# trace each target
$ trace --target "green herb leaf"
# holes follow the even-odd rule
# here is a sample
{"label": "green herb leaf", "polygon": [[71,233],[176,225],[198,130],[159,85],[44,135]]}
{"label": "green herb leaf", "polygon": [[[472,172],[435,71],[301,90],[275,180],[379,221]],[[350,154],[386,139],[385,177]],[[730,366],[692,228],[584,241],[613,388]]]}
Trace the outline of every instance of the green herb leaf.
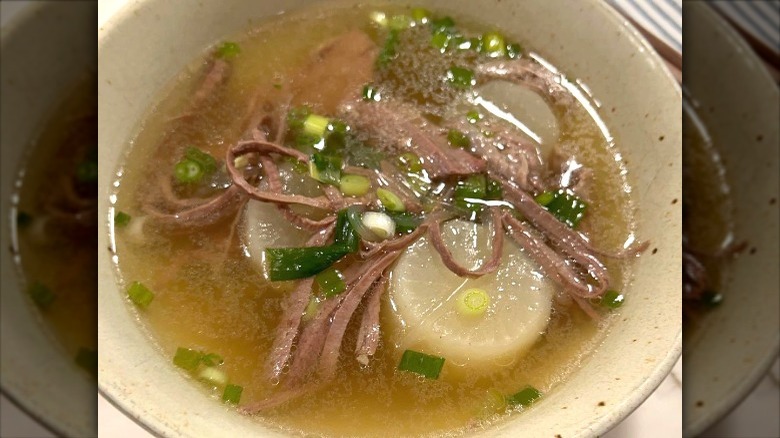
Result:
{"label": "green herb leaf", "polygon": [[196,370],[201,361],[203,354],[202,352],[182,347],[178,347],[173,359],[173,363],[177,366],[191,372]]}
{"label": "green herb leaf", "polygon": [[154,298],[154,293],[141,283],[135,280],[129,287],[127,291],[128,296],[133,303],[140,308],[144,309],[147,308]]}
{"label": "green herb leaf", "polygon": [[127,226],[131,219],[130,215],[126,213],[121,211],[117,211],[114,217],[114,226],[117,227],[122,227]]}
{"label": "green herb leaf", "polygon": [[310,166],[310,176],[320,182],[333,185],[338,186],[340,181],[341,175],[342,161],[340,157],[318,153],[314,153],[311,157],[309,164]]}
{"label": "green herb leaf", "polygon": [[445,358],[439,357],[418,352],[411,350],[406,350],[403,355],[399,364],[398,369],[403,371],[407,371],[422,375],[430,379],[437,379],[442,369],[445,362]]}
{"label": "green herb leaf", "polygon": [[238,385],[232,384],[228,384],[225,388],[222,397],[223,402],[234,404],[238,404],[242,395],[243,387]]}
{"label": "green herb leaf", "polygon": [[537,389],[529,385],[523,389],[507,398],[507,403],[512,406],[519,405],[524,407],[528,407],[541,397],[542,395]]}

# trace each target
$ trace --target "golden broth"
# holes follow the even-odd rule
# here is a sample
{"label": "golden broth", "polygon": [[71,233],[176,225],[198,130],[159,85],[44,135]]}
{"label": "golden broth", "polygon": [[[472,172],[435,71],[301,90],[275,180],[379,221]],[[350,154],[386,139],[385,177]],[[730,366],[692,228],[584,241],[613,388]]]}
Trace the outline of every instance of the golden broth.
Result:
{"label": "golden broth", "polygon": [[[397,436],[464,433],[469,428],[484,427],[505,416],[498,413],[487,419],[480,415],[490,389],[510,395],[530,383],[545,394],[566,378],[596,346],[611,317],[597,325],[579,311],[555,307],[548,331],[528,354],[509,366],[497,365],[495,371],[481,374],[448,373],[446,364],[439,380],[425,380],[396,370],[400,353],[385,341],[365,370],[348,353],[342,354],[336,379],[323,389],[258,415],[259,420],[288,431],[333,436]],[[229,240],[229,224],[223,223],[183,236],[151,235],[142,245],[127,237],[127,230],[115,231],[118,268],[125,287],[135,280],[143,283],[156,293],[152,304],[137,313],[140,323],[147,328],[164,356],[171,359],[178,346],[218,353],[226,360],[222,368],[232,382],[244,386],[241,405],[264,399],[273,388],[262,374],[279,319],[282,300],[293,288],[287,283],[268,283],[235,241]],[[359,6],[352,9],[278,17],[230,40],[239,42],[241,54],[234,59],[232,76],[206,112],[193,118],[191,123],[172,129],[169,122],[181,113],[205,66],[202,58],[181,74],[165,93],[157,107],[149,113],[131,144],[117,183],[115,210],[141,216],[139,201],[154,171],[148,157],[158,156],[161,143],[171,142],[173,151],[188,144],[210,152],[219,159],[242,134],[239,123],[256,89],[287,88],[286,79],[300,68],[323,41],[358,27],[377,39],[368,17],[369,10]],[[574,108],[573,125],[561,126],[561,146],[594,172],[590,210],[580,226],[600,248],[620,248],[632,230],[632,213],[625,167],[611,138],[605,136],[583,108]],[[628,262],[606,260],[618,290],[630,281]],[[356,330],[354,319],[344,341],[347,346],[354,345]],[[217,398],[222,394],[214,389],[208,393]]]}
{"label": "golden broth", "polygon": [[[97,103],[93,76],[89,76],[76,86],[45,124],[25,161],[17,183],[18,191],[14,196],[14,207],[17,217],[14,252],[28,293],[38,287],[45,287],[53,297],[50,304],[32,299],[39,309],[39,314],[54,336],[63,346],[67,354],[92,373],[96,372],[96,311],[97,307],[96,264],[96,239],[97,221],[93,214],[91,223],[73,228],[59,226],[61,220],[51,214],[52,206],[58,203],[59,189],[65,179],[72,178],[79,164],[96,150]],[[97,202],[96,193],[93,188],[80,195],[93,200],[93,209]],[[96,154],[94,160],[96,173]]]}

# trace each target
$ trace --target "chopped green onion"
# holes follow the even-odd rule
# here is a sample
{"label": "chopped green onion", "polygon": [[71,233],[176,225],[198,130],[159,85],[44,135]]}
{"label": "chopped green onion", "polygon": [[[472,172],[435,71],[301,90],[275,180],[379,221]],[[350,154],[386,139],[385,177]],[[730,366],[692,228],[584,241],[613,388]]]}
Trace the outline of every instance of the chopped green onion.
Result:
{"label": "chopped green onion", "polygon": [[130,221],[131,220],[131,216],[125,212],[119,211],[115,214],[114,219],[114,223],[115,227],[123,227],[127,225]]}
{"label": "chopped green onion", "polygon": [[191,372],[195,371],[199,364],[203,355],[201,352],[194,350],[181,347],[178,347],[173,359],[173,363],[177,366]]}
{"label": "chopped green onion", "polygon": [[395,234],[395,223],[391,217],[387,214],[382,212],[365,212],[362,216],[361,220],[363,225],[380,240],[387,239]]}
{"label": "chopped green onion", "polygon": [[97,181],[98,175],[98,167],[97,162],[91,161],[84,161],[77,166],[76,173],[76,178],[78,182],[85,183],[92,183]]}
{"label": "chopped green onion", "polygon": [[340,158],[335,156],[322,154],[323,153],[313,153],[309,162],[309,166],[310,176],[316,180],[324,183],[338,186],[340,181],[342,162]]}
{"label": "chopped green onion", "polygon": [[466,149],[470,147],[470,141],[468,137],[463,133],[457,130],[448,130],[447,139],[451,146],[459,148]]}
{"label": "chopped green onion", "polygon": [[529,385],[523,389],[518,392],[507,398],[507,403],[512,406],[521,405],[524,407],[528,407],[541,397],[542,395],[538,390],[533,387]]}
{"label": "chopped green onion", "polygon": [[535,198],[536,202],[542,206],[546,206],[552,202],[556,195],[552,192],[543,192]]}
{"label": "chopped green onion", "polygon": [[75,357],[75,361],[77,365],[81,367],[90,373],[90,374],[97,375],[97,353],[94,349],[90,349],[82,347],[80,347]]}
{"label": "chopped green onion", "polygon": [[338,212],[334,235],[334,245],[342,246],[347,253],[353,253],[357,251],[359,247],[359,237],[350,218],[350,214],[356,210],[345,209]]}
{"label": "chopped green onion", "polygon": [[401,198],[392,192],[388,190],[382,188],[378,188],[376,192],[378,198],[384,207],[388,210],[394,212],[403,212],[406,208]]}
{"label": "chopped green onion", "polygon": [[415,173],[420,173],[423,169],[422,161],[419,156],[411,152],[407,152],[402,154],[398,157],[398,161],[408,172]]}
{"label": "chopped green onion", "polygon": [[406,234],[410,233],[416,229],[421,224],[423,220],[421,216],[408,212],[386,212],[395,223],[395,231],[399,233]]}
{"label": "chopped green onion", "polygon": [[311,114],[303,121],[303,132],[308,135],[315,136],[320,138],[324,137],[330,123],[329,119],[316,114]]}
{"label": "chopped green onion", "polygon": [[430,20],[431,14],[429,10],[422,8],[413,8],[411,11],[411,16],[414,21],[419,24],[427,24]]}
{"label": "chopped green onion", "polygon": [[458,181],[454,194],[455,198],[466,198],[485,199],[487,194],[487,180],[484,174],[473,174],[462,180]]}
{"label": "chopped green onion", "polygon": [[372,101],[379,102],[381,99],[381,94],[379,90],[375,87],[371,85],[364,86],[362,95],[364,100],[368,101]]}
{"label": "chopped green onion", "polygon": [[340,178],[340,192],[347,196],[361,196],[366,194],[370,190],[371,182],[367,177],[361,175],[345,174]]}
{"label": "chopped green onion", "polygon": [[504,56],[506,52],[506,44],[504,38],[501,34],[494,32],[489,32],[484,34],[482,38],[483,42],[480,52],[485,53],[492,57]]}
{"label": "chopped green onion", "polygon": [[326,269],[350,252],[342,245],[329,245],[331,246],[290,248],[266,248],[266,264],[270,281],[283,281],[311,277]]}
{"label": "chopped green onion", "polygon": [[503,198],[503,190],[501,185],[498,181],[488,178],[486,188],[486,199],[491,200],[499,200]]}
{"label": "chopped green onion", "polygon": [[133,303],[137,306],[141,308],[146,308],[151,303],[154,298],[153,292],[140,282],[136,281],[129,286],[127,292],[128,296]]}
{"label": "chopped green onion", "polygon": [[445,358],[429,355],[411,350],[405,350],[399,364],[398,369],[404,371],[408,371],[425,376],[426,378],[433,379],[437,379],[441,371],[445,361]]}
{"label": "chopped green onion", "polygon": [[314,318],[319,308],[320,302],[316,297],[311,297],[302,317],[303,321],[309,321]]}
{"label": "chopped green onion", "polygon": [[719,306],[723,302],[723,298],[722,294],[712,291],[705,291],[702,296],[702,301],[707,307],[712,308]]}
{"label": "chopped green onion", "polygon": [[318,273],[315,279],[321,293],[327,298],[335,296],[345,291],[346,289],[346,284],[340,271],[334,268],[330,268]]}
{"label": "chopped green onion", "polygon": [[47,286],[39,282],[33,282],[28,288],[28,293],[32,299],[39,308],[44,309],[48,308],[55,299],[56,297]]}
{"label": "chopped green onion", "polygon": [[217,163],[215,159],[208,153],[201,150],[197,148],[191,147],[187,147],[185,151],[185,158],[190,160],[199,164],[201,168],[206,175],[211,174],[217,170]]}
{"label": "chopped green onion", "polygon": [[431,38],[431,45],[442,53],[446,51],[450,43],[452,36],[449,32],[441,30],[434,33]]}
{"label": "chopped green onion", "polygon": [[467,111],[466,117],[469,122],[473,124],[475,124],[481,120],[484,116],[479,112],[475,109],[468,112]]}
{"label": "chopped green onion", "polygon": [[454,20],[448,16],[444,17],[430,20],[431,26],[433,31],[435,32],[443,30],[451,31],[455,25]]}
{"label": "chopped green onion", "polygon": [[237,56],[241,51],[240,47],[237,43],[233,42],[224,42],[217,50],[217,56],[224,59],[231,58]]}
{"label": "chopped green onion", "polygon": [[461,315],[468,316],[480,316],[484,314],[488,307],[490,302],[490,297],[483,289],[475,288],[464,290],[458,297],[456,303],[456,308]]}
{"label": "chopped green onion", "polygon": [[544,207],[560,221],[565,223],[574,229],[584,216],[587,207],[586,203],[574,195],[574,193],[567,189],[561,189],[555,192],[546,192],[536,197],[537,202]]}
{"label": "chopped green onion", "polygon": [[388,28],[395,30],[403,30],[411,27],[416,23],[411,17],[404,15],[394,15],[389,19],[388,24]]}
{"label": "chopped green onion", "polygon": [[241,386],[233,384],[229,384],[225,387],[222,398],[223,402],[234,404],[238,404],[240,400],[243,389]]}
{"label": "chopped green onion", "polygon": [[395,58],[397,54],[397,46],[400,44],[399,33],[397,30],[390,30],[386,40],[380,53],[377,58],[377,67],[381,69],[387,66],[391,60]]}
{"label": "chopped green onion", "polygon": [[182,183],[192,183],[200,181],[204,175],[204,171],[200,164],[189,159],[184,159],[176,164],[175,169],[175,176],[178,181]]}
{"label": "chopped green onion", "polygon": [[522,48],[519,44],[515,43],[510,43],[506,45],[506,56],[510,59],[515,59],[521,56],[522,52]]}
{"label": "chopped green onion", "polygon": [[607,290],[600,300],[601,304],[611,309],[619,308],[623,303],[625,299],[624,295],[617,291],[613,290]]}
{"label": "chopped green onion", "polygon": [[198,379],[206,383],[216,387],[221,387],[227,384],[228,378],[226,374],[218,368],[212,367],[206,367],[199,371],[198,375]]}
{"label": "chopped green onion", "polygon": [[450,85],[456,88],[461,89],[466,89],[471,87],[476,84],[474,73],[470,70],[462,67],[452,66],[447,72],[446,78]]}
{"label": "chopped green onion", "polygon": [[32,221],[32,216],[29,214],[25,212],[21,211],[18,211],[16,219],[16,223],[18,228],[24,228],[28,226],[29,226]]}
{"label": "chopped green onion", "polygon": [[224,363],[224,359],[219,355],[215,353],[210,353],[204,355],[201,359],[204,365],[209,366],[207,367],[212,367],[220,365]]}
{"label": "chopped green onion", "polygon": [[484,44],[482,37],[473,37],[475,38],[470,38],[466,41],[465,41],[458,47],[463,50],[472,50],[477,52],[481,52]]}
{"label": "chopped green onion", "polygon": [[287,118],[287,124],[290,130],[294,132],[302,130],[304,123],[307,118],[311,113],[311,109],[306,106],[292,108],[288,113]]}
{"label": "chopped green onion", "polygon": [[369,15],[370,19],[377,24],[382,27],[386,27],[388,24],[388,20],[387,16],[384,12],[378,11],[372,11]]}
{"label": "chopped green onion", "polygon": [[272,85],[275,89],[280,90],[281,90],[283,86],[281,86],[283,85],[279,83],[275,83]]}

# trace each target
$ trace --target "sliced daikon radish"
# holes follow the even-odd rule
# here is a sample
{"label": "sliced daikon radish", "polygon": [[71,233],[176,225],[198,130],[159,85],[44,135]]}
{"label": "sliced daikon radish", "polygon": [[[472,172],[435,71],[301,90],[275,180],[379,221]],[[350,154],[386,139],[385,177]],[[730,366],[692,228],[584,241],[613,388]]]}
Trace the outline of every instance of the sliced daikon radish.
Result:
{"label": "sliced daikon radish", "polygon": [[[505,239],[502,264],[496,272],[475,279],[461,278],[448,270],[428,239],[423,237],[410,246],[400,258],[392,273],[389,293],[391,306],[385,306],[384,320],[389,322],[390,334],[389,339],[399,350],[412,349],[447,358],[449,367],[459,366],[469,370],[511,364],[532,346],[545,331],[549,320],[555,285],[542,272],[539,266],[509,239]],[[443,226],[443,235],[457,261],[471,268],[475,268],[489,259],[491,230],[487,226],[454,219]],[[459,297],[470,288],[485,291],[489,296],[486,311],[473,314],[459,310]]]}
{"label": "sliced daikon radish", "polygon": [[[259,269],[264,270],[263,251],[269,247],[296,247],[303,246],[311,233],[300,229],[281,214],[275,204],[258,201],[250,199],[244,210],[241,228],[242,240],[245,252],[249,257],[255,260],[254,265]],[[310,196],[317,194],[317,183],[306,174],[298,173],[287,163],[280,165],[279,170],[285,192],[303,194]],[[304,210],[294,207],[293,210],[300,213]]]}
{"label": "sliced daikon radish", "polygon": [[477,88],[478,97],[474,100],[481,108],[481,112],[488,112],[512,125],[536,143],[543,157],[547,157],[554,145],[558,142],[559,130],[557,118],[550,107],[537,93],[530,89],[507,81],[495,80]]}

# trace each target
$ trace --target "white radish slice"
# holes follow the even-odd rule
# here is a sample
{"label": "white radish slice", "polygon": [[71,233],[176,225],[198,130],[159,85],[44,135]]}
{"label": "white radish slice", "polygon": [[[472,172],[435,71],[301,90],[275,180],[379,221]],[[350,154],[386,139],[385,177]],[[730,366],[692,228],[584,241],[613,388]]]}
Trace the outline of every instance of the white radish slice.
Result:
{"label": "white radish slice", "polygon": [[[537,341],[546,329],[550,316],[555,286],[542,272],[539,266],[509,239],[505,239],[502,264],[496,272],[474,279],[459,277],[448,270],[428,239],[423,237],[410,246],[400,258],[392,273],[389,293],[391,306],[385,306],[384,320],[390,323],[392,333],[389,340],[400,350],[413,349],[446,358],[449,367],[462,367],[467,370],[487,370],[513,363]],[[442,227],[444,237],[457,261],[474,269],[489,258],[491,230],[487,226],[454,219]],[[461,292],[476,287],[487,292],[490,297],[487,309],[482,315],[465,315],[458,312],[457,299]]]}
{"label": "white radish slice", "polygon": [[[241,228],[242,241],[245,253],[256,262],[252,264],[264,272],[263,253],[267,247],[301,247],[312,233],[300,229],[294,225],[281,214],[275,204],[251,200],[245,206]],[[307,175],[303,175],[294,171],[290,165],[284,164],[278,167],[285,192],[310,195],[317,193],[317,183]],[[298,212],[303,211],[294,208]]]}

